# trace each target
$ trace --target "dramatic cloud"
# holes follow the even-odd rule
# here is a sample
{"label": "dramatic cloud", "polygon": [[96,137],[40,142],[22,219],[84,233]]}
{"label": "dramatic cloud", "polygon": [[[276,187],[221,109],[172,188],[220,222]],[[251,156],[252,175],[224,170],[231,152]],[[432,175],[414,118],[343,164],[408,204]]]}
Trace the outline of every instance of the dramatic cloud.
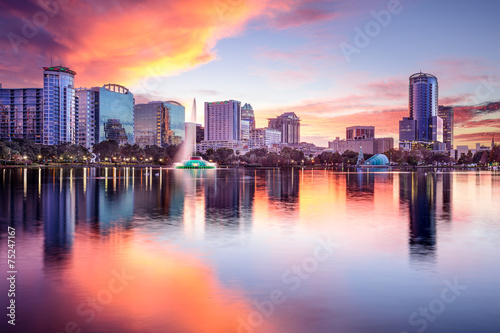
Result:
{"label": "dramatic cloud", "polygon": [[79,86],[102,84],[111,81],[129,85],[143,78],[177,74],[216,59],[217,55],[214,49],[219,40],[237,35],[242,32],[249,21],[256,18],[266,19],[275,23],[277,30],[333,17],[324,10],[325,3],[313,1],[282,0],[278,1],[262,0],[186,0],[181,2],[172,0],[155,0],[133,1],[129,0],[99,1],[72,1],[66,0],[40,1],[30,0],[9,1],[3,0],[0,18],[0,46],[4,50],[0,64],[2,71],[0,81],[12,86],[32,85],[40,86],[41,66],[50,65],[51,59],[54,65],[64,64],[77,72],[77,81]]}
{"label": "dramatic cloud", "polygon": [[[467,133],[455,135],[455,139],[460,143],[458,144],[464,143],[486,143],[486,144],[491,142],[493,137],[495,137],[495,140],[497,144],[500,139],[500,131],[495,131],[497,132],[485,132]],[[474,145],[470,144],[469,145],[469,147],[475,147]]]}
{"label": "dramatic cloud", "polygon": [[[301,140],[324,145],[336,137],[345,138],[345,127],[358,125],[375,126],[377,137],[394,137],[396,146],[399,138],[399,122],[403,117],[408,116],[408,108],[402,103],[397,106],[382,105],[378,106],[369,103],[370,100],[374,102],[381,101],[393,98],[397,99],[398,93],[394,94],[392,89],[384,89],[382,84],[376,97],[372,95],[364,96],[359,95],[325,101],[309,101],[299,105],[271,110],[266,110],[266,113],[277,115],[284,112],[295,112],[307,126],[301,128]],[[492,134],[496,132],[500,142],[500,102],[477,106],[455,106],[454,110],[455,122],[455,144],[468,144],[472,146],[476,141],[485,143],[485,138],[491,138]],[[450,97],[450,100],[462,101],[462,96]],[[259,124],[268,124],[264,118],[258,118]],[[376,88],[376,84],[368,84],[367,87]],[[388,83],[387,88],[395,84]]]}

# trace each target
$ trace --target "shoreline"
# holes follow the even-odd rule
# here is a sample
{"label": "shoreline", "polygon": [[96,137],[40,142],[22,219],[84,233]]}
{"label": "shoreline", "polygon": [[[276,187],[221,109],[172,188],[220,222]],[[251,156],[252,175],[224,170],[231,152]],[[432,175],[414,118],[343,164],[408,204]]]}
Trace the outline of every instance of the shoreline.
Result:
{"label": "shoreline", "polygon": [[[241,165],[237,166],[229,165],[221,165],[216,168],[219,169],[251,169],[260,170],[283,169],[323,170],[346,171],[359,171],[357,170],[368,171],[376,169],[387,169],[387,171],[416,171],[420,169],[434,169],[438,170],[447,169],[467,171],[500,171],[488,166],[477,166],[473,167],[463,166],[436,166],[430,165],[408,166],[352,166],[303,166],[299,165],[287,166],[247,166]],[[72,168],[76,169],[81,168],[125,168],[129,167],[138,168],[174,168],[173,165],[147,164],[103,164],[99,163],[87,164],[72,164],[52,164],[48,165],[42,164],[20,165],[0,165],[0,169],[24,168],[28,168],[32,169],[37,168]]]}

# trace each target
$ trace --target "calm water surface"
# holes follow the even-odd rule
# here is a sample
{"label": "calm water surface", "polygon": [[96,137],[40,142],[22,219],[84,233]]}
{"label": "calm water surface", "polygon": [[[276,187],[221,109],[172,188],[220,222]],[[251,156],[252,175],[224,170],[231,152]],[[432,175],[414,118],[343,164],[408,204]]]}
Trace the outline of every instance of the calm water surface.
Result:
{"label": "calm water surface", "polygon": [[344,173],[321,170],[193,170],[110,168],[62,169],[58,168],[0,169],[0,268],[2,276],[7,276],[7,229],[10,225],[16,229],[16,327],[7,324],[8,280],[0,278],[1,332],[133,332],[260,333],[455,332],[500,332],[500,174],[487,172],[376,172]]}

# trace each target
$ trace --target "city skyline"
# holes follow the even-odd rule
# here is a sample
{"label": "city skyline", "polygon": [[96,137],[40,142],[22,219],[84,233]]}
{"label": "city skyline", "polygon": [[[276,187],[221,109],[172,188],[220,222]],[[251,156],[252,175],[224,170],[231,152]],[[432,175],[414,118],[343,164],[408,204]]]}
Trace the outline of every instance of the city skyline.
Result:
{"label": "city skyline", "polygon": [[[500,100],[499,46],[491,42],[500,36],[493,19],[500,6],[496,1],[484,1],[481,6],[470,5],[465,2],[395,1],[346,2],[342,1],[221,1],[211,2],[189,1],[180,6],[172,4],[170,13],[160,10],[166,3],[153,1],[136,4],[120,1],[106,3],[54,2],[43,8],[30,2],[5,3],[1,15],[6,24],[2,26],[4,56],[0,61],[0,81],[4,88],[42,87],[40,67],[61,64],[76,71],[75,87],[99,86],[112,81],[133,91],[137,103],[159,100],[177,100],[186,106],[194,96],[201,102],[232,99],[252,104],[256,118],[256,127],[265,127],[268,118],[292,111],[302,119],[301,140],[323,146],[338,136],[342,137],[346,127],[358,125],[375,125],[380,136],[391,136],[398,140],[398,121],[408,114],[407,79],[410,74],[421,71],[434,74],[440,81],[439,105],[455,106],[455,145],[491,142],[492,133],[498,133]],[[427,25],[420,29],[412,29],[424,17]],[[164,21],[174,22],[167,28],[161,27]],[[475,108],[490,102],[490,107]],[[205,124],[201,114],[198,122]]]}

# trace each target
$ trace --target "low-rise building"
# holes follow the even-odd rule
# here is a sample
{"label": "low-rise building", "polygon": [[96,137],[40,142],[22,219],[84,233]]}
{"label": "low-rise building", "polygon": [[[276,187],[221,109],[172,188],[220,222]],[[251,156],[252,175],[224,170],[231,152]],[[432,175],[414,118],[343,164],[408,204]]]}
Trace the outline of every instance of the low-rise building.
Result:
{"label": "low-rise building", "polygon": [[271,129],[267,128],[262,128],[258,129],[252,130],[251,129],[249,139],[249,147],[270,147],[275,144],[279,144],[281,141],[281,131]]}
{"label": "low-rise building", "polygon": [[348,150],[354,151],[356,152],[362,149],[364,153],[369,154],[381,154],[393,148],[394,146],[394,140],[392,137],[384,138],[378,138],[355,140],[341,140],[338,136],[335,140],[328,143],[328,147],[332,149],[332,150],[341,154]]}

